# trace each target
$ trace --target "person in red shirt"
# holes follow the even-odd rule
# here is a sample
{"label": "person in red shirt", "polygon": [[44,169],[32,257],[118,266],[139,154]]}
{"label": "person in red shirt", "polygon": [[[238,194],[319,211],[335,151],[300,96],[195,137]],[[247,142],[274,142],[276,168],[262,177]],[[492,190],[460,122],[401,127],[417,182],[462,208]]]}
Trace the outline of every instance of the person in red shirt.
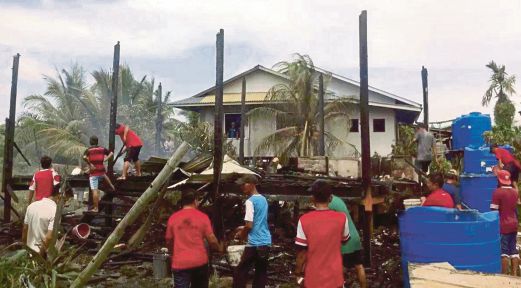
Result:
{"label": "person in red shirt", "polygon": [[510,272],[511,275],[516,276],[519,270],[519,265],[520,261],[519,257],[519,253],[516,247],[516,240],[518,228],[517,203],[519,196],[517,190],[513,189],[511,185],[512,183],[509,171],[504,170],[500,170],[496,173],[500,187],[493,192],[492,201],[490,206],[492,210],[498,210],[500,217],[501,252],[502,264],[502,274],[508,274],[509,266],[511,267]]}
{"label": "person in red shirt", "polygon": [[435,173],[430,175],[427,182],[427,186],[431,192],[426,198],[422,196],[422,206],[435,206],[449,208],[454,208],[455,206],[454,202],[451,195],[446,191],[441,188],[444,183],[444,179],[442,174]]}
{"label": "person in red shirt", "polygon": [[173,271],[174,283],[174,287],[179,288],[199,287],[203,288],[208,287],[209,281],[208,253],[205,246],[205,239],[211,247],[219,252],[223,252],[223,247],[218,241],[213,232],[211,224],[207,215],[197,209],[196,195],[195,190],[191,189],[182,192],[181,200],[183,207],[180,211],[176,212],[170,216],[167,225],[165,238],[167,245],[172,253],[171,267]]}
{"label": "person in red shirt", "polygon": [[499,169],[506,170],[511,174],[512,185],[517,191],[518,189],[517,183],[519,179],[519,172],[521,168],[521,163],[506,149],[500,147],[496,144],[492,144],[490,148],[490,152],[495,155],[499,163],[498,164]]}
{"label": "person in red shirt", "polygon": [[89,167],[89,178],[90,188],[92,192],[93,206],[92,212],[98,212],[99,208],[99,182],[105,179],[113,191],[115,189],[111,181],[106,174],[104,163],[106,161],[113,156],[113,153],[103,147],[98,146],[98,140],[97,136],[91,136],[89,141],[91,146],[87,149],[84,153],[83,159],[88,163]]}
{"label": "person in red shirt", "polygon": [[136,133],[127,126],[122,124],[116,124],[115,134],[121,137],[124,147],[125,147],[123,151],[126,151],[126,156],[125,154],[122,176],[117,179],[122,180],[126,179],[131,162],[135,163],[136,173],[137,176],[141,176],[141,164],[139,158],[139,154],[142,147],[143,143]]}
{"label": "person in red shirt", "polygon": [[60,184],[60,176],[52,167],[52,159],[48,156],[41,156],[40,162],[42,170],[37,171],[33,176],[32,180],[29,186],[30,193],[29,196],[29,203],[43,199],[51,196],[53,191],[53,187]]}
{"label": "person in red shirt", "polygon": [[311,191],[313,196],[312,200],[316,210],[305,214],[299,218],[295,243],[297,246],[297,255],[295,273],[297,277],[297,283],[308,288],[320,287],[329,288],[336,288],[343,287],[344,282],[343,273],[343,265],[341,251],[341,244],[348,241],[350,236],[349,232],[348,219],[344,213],[331,210],[328,207],[331,197],[332,188],[325,180],[316,180],[308,191]]}

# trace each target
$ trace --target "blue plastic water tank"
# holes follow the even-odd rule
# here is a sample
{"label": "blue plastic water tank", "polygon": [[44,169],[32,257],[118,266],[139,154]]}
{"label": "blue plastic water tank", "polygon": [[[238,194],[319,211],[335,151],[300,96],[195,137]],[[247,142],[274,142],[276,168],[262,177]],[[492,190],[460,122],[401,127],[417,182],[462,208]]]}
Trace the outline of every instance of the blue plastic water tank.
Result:
{"label": "blue plastic water tank", "polygon": [[467,115],[464,115],[455,119],[452,125],[452,148],[456,150],[463,149],[466,147],[477,148],[486,144],[482,134],[486,131],[492,130],[491,120],[490,115],[477,112],[473,112]]}
{"label": "blue plastic water tank", "polygon": [[497,165],[497,160],[494,154],[490,153],[490,147],[480,147],[475,149],[467,147],[464,149],[463,168],[463,173],[483,174],[492,173],[493,166]]}
{"label": "blue plastic water tank", "polygon": [[457,269],[494,273],[499,273],[501,269],[499,219],[498,212],[479,213],[474,210],[461,211],[437,207],[413,207],[400,214],[399,218],[401,257],[404,280],[404,287],[409,287],[409,279],[407,266],[408,262],[418,263],[448,262]]}
{"label": "blue plastic water tank", "polygon": [[493,174],[460,174],[460,195],[463,203],[470,207],[470,208],[479,210],[481,212],[486,212],[490,211],[490,204],[492,200],[492,196],[494,191],[497,187],[497,177]]}

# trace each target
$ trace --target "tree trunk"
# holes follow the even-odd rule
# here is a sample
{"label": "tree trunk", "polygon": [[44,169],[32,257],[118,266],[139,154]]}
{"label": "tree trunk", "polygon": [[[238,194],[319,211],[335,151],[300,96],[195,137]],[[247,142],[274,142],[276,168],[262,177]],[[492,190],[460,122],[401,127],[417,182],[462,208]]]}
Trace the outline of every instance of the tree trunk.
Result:
{"label": "tree trunk", "polygon": [[126,228],[132,224],[142,213],[147,208],[147,204],[156,196],[157,191],[162,187],[172,174],[174,170],[180,162],[183,156],[185,155],[189,148],[189,143],[183,142],[174,153],[163,168],[157,177],[153,181],[147,189],[139,198],[130,210],[107,239],[104,244],[88,265],[78,276],[72,284],[71,287],[83,287],[89,279],[107,258],[114,247],[124,234]]}

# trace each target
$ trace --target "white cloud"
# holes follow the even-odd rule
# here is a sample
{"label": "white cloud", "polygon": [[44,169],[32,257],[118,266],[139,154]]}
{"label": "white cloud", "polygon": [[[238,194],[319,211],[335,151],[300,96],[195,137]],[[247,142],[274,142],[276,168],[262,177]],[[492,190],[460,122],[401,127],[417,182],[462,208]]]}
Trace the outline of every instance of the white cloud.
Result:
{"label": "white cloud", "polygon": [[[358,16],[363,9],[368,9],[370,84],[421,102],[419,69],[426,64],[432,78],[430,83],[431,93],[431,118],[435,120],[445,119],[472,109],[491,110],[479,107],[479,100],[488,81],[488,72],[484,65],[492,59],[507,66],[509,73],[521,75],[521,61],[517,59],[521,42],[521,2],[516,0],[492,1],[424,1],[375,1],[300,1],[296,0],[284,1],[269,0],[261,1],[160,1],[77,1],[65,4],[61,1],[42,1],[37,4],[15,5],[0,4],[0,95],[9,95],[10,57],[18,51],[22,54],[21,78],[25,85],[19,89],[21,93],[33,93],[45,86],[40,74],[52,73],[54,66],[89,58],[96,63],[80,63],[90,67],[111,67],[112,47],[118,39],[122,44],[122,60],[139,58],[157,61],[182,58],[198,47],[213,47],[218,29],[224,28],[226,53],[236,53],[233,47],[249,47],[249,55],[226,54],[228,58],[238,62],[224,73],[229,75],[259,63],[269,66],[297,52],[312,55],[316,65],[336,72],[355,71],[358,66]],[[157,67],[153,69],[141,65],[140,74],[167,75],[173,69],[184,69],[184,67]],[[164,86],[184,85],[165,76]],[[213,67],[215,60],[211,57],[206,61],[196,61]],[[380,69],[393,69],[393,73],[378,74]],[[358,72],[345,75],[357,80]],[[453,77],[441,77],[436,73],[449,73]],[[210,85],[214,79],[204,79]],[[455,98],[458,102],[447,107]],[[0,114],[5,115],[3,106]]]}

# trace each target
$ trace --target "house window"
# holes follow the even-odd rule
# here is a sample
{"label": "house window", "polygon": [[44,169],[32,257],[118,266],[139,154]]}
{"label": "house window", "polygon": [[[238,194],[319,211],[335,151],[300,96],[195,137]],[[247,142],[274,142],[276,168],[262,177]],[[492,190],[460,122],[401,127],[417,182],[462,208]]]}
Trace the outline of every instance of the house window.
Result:
{"label": "house window", "polygon": [[385,119],[373,119],[373,132],[385,132]]}
{"label": "house window", "polygon": [[359,119],[351,119],[351,124],[349,132],[359,132]]}
{"label": "house window", "polygon": [[233,138],[237,139],[240,138],[240,132],[241,114],[225,114],[225,131],[227,138]]}

